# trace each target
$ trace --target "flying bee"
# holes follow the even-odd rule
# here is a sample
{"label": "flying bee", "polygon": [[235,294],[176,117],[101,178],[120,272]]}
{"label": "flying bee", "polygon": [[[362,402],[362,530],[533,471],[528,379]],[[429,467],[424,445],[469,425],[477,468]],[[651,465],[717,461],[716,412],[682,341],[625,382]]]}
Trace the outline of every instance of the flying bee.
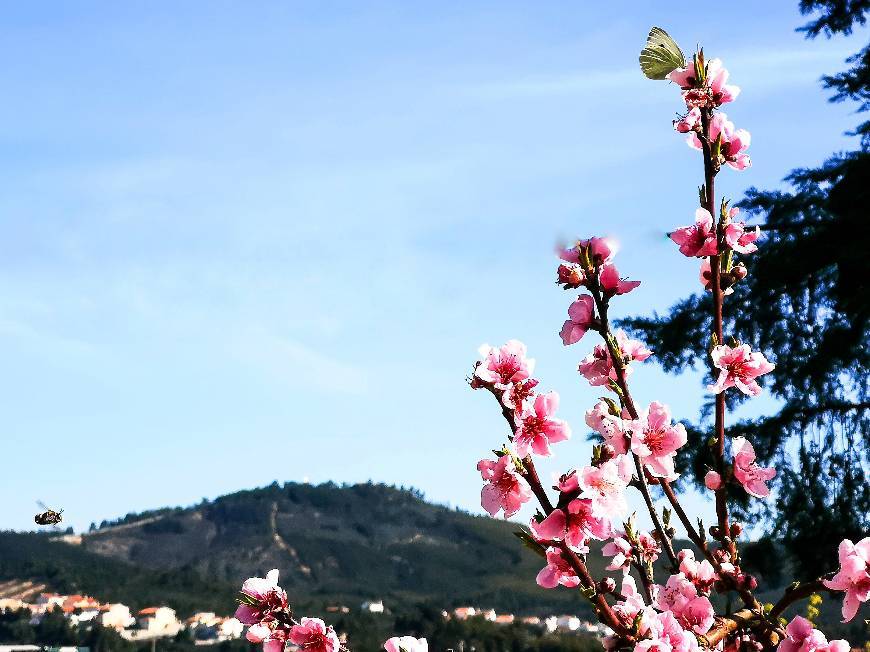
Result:
{"label": "flying bee", "polygon": [[64,510],[56,511],[49,508],[41,502],[38,501],[38,504],[44,511],[35,515],[34,520],[38,525],[56,525],[62,522],[62,514]]}

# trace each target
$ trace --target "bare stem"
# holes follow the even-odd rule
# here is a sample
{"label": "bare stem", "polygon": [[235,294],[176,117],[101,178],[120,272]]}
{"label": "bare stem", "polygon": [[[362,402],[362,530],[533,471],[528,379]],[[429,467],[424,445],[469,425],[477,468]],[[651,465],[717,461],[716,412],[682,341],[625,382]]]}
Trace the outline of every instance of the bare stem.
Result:
{"label": "bare stem", "polygon": [[[701,138],[705,180],[704,191],[704,208],[709,212],[717,226],[717,253],[710,257],[710,280],[713,303],[713,323],[712,334],[716,336],[716,344],[723,344],[723,294],[721,284],[721,257],[718,251],[721,251],[724,238],[724,227],[717,215],[715,200],[715,176],[717,171],[713,157],[712,144],[710,140],[710,123],[713,111],[708,107],[701,108],[701,118],[703,137]],[[725,538],[730,537],[730,533],[725,476],[725,397],[723,389],[715,396],[715,449],[716,469],[722,479],[720,486],[715,492],[716,511],[719,529],[719,539],[725,544]],[[733,541],[728,546],[728,551],[733,557],[736,550]]]}

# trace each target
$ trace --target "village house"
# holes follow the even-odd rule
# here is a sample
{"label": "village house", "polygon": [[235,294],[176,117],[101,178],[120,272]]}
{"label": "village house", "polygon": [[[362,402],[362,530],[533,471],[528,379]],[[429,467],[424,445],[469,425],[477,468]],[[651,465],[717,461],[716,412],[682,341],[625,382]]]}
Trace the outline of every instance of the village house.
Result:
{"label": "village house", "polygon": [[384,613],[385,609],[382,600],[378,600],[376,601],[367,601],[362,603],[361,607],[362,611],[373,613]]}
{"label": "village house", "polygon": [[159,607],[151,607],[140,610],[137,615],[137,624],[140,631],[139,637],[171,636],[177,634],[181,628],[181,624],[177,618],[175,610],[165,606]]}
{"label": "village house", "polygon": [[17,611],[23,609],[32,609],[32,605],[27,603],[22,600],[15,598],[0,598],[0,611],[10,610],[11,611]]}
{"label": "village house", "polygon": [[468,607],[459,607],[454,609],[453,613],[454,617],[458,620],[465,620],[478,614],[474,607]]}
{"label": "village house", "polygon": [[227,618],[218,616],[213,612],[199,612],[186,620],[187,627],[192,633],[195,640],[199,642],[217,642],[240,638],[244,629],[244,625],[234,617]]}
{"label": "village house", "polygon": [[56,607],[61,608],[68,596],[64,596],[54,593],[41,593],[35,602],[36,612],[42,614]]}
{"label": "village house", "polygon": [[135,624],[136,620],[132,615],[129,607],[121,603],[115,603],[111,604],[101,605],[99,621],[103,627],[111,628],[119,631],[130,627]]}

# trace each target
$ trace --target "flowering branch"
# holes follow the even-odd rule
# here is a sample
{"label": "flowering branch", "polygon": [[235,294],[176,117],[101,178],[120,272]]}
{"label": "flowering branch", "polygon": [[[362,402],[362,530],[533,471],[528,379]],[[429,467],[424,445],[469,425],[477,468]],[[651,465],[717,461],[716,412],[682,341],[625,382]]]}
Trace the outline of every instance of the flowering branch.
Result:
{"label": "flowering branch", "polygon": [[[580,584],[585,596],[591,600],[603,622],[618,632],[628,633],[624,626],[613,612],[604,595],[597,591],[597,585],[586,566],[572,549],[560,541],[557,546],[560,552],[560,556],[570,565],[580,579]],[[547,517],[554,512],[554,508],[546,492],[541,483],[531,456],[527,455],[524,459],[517,464],[517,472],[525,481],[538,500]],[[504,391],[498,389],[493,383],[482,380],[475,374],[470,382],[474,388],[482,387],[490,391],[502,407],[502,413],[511,428],[511,432],[515,432],[519,429],[514,414],[504,405]],[[511,457],[508,452],[502,458]]]}
{"label": "flowering branch", "polygon": [[[538,545],[548,561],[536,579],[542,587],[576,586],[600,599],[599,616],[615,633],[606,643],[608,649],[634,648],[635,652],[689,650],[750,642],[760,649],[773,649],[783,637],[796,645],[816,633],[799,622],[783,631],[775,618],[789,604],[818,587],[815,583],[789,593],[767,614],[755,597],[756,579],[742,571],[736,541],[743,527],[729,519],[727,484],[737,481],[750,496],[766,498],[775,470],[758,466],[752,444],[743,437],[731,438],[729,463],[725,423],[727,390],[734,388],[751,397],[762,393],[756,378],[775,368],[761,353],[735,341],[726,345],[723,330],[723,300],[749,272],[735,257],[756,252],[760,229],[749,229],[725,200],[716,205],[715,178],[724,165],[740,171],[749,167],[749,133],[734,126],[718,108],[736,98],[740,89],[727,83],[728,73],[718,59],[706,60],[700,49],[689,62],[665,31],[653,27],[640,64],[649,78],[668,79],[679,86],[688,112],[673,124],[676,130],[687,135],[687,143],[702,153],[704,173],[694,224],[677,228],[669,235],[684,256],[702,259],[700,281],[712,294],[711,363],[718,376],[709,389],[716,395],[712,450],[715,464],[704,479],[715,499],[716,525],[709,530],[716,544],[709,545],[701,522],[694,528],[671,485],[679,475],[673,466],[677,450],[686,443],[687,433],[682,424],[672,422],[668,407],[656,401],[639,410],[627,383],[634,362],[642,362],[653,353],[642,344],[611,328],[608,316],[611,299],[634,290],[640,283],[622,278],[613,263],[614,247],[601,237],[582,240],[562,252],[556,282],[567,290],[586,289],[570,306],[560,336],[566,346],[577,343],[591,329],[604,340],[577,367],[591,386],[608,388],[617,398],[603,398],[586,413],[586,424],[601,436],[604,444],[594,447],[591,464],[561,476],[556,487],[560,495],[554,506],[537,477],[532,456],[551,456],[552,446],[571,437],[567,423],[555,417],[559,397],[554,391],[538,395],[533,362],[516,339],[499,348],[482,346],[483,360],[476,364],[471,386],[488,388],[498,400],[513,433],[496,461],[482,459],[477,466],[485,482],[481,503],[490,514],[513,515],[535,494],[545,511],[531,520],[527,543]],[[870,537],[856,544],[842,543],[839,574],[822,584],[829,589],[845,591],[844,616],[852,618],[859,602],[867,599],[870,582]],[[674,551],[668,509],[660,519],[650,493],[650,484],[658,484],[703,558],[699,562],[690,549]],[[609,521],[628,510],[623,493],[630,484],[640,491],[654,527],[653,535],[636,531],[632,515],[618,531]],[[606,569],[624,573],[620,590],[611,577],[594,582],[585,563],[590,539],[605,540],[601,553],[613,559]],[[713,590],[723,594],[735,590],[746,607],[734,613],[716,615],[709,597]],[[669,558],[671,574],[665,585],[655,584],[652,564],[662,552]],[[635,568],[644,592],[639,593],[629,570]],[[601,594],[613,595],[617,602],[611,607]],[[840,642],[831,642],[830,650],[838,649]]]}

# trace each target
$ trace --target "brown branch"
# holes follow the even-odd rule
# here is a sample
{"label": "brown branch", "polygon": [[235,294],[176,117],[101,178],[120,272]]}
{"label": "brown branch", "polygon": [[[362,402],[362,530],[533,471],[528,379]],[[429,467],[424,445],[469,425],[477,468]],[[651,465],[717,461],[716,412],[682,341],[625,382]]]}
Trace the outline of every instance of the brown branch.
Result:
{"label": "brown branch", "polygon": [[[722,220],[718,218],[715,203],[715,179],[718,161],[714,162],[709,129],[712,116],[712,108],[706,107],[701,109],[701,117],[703,138],[701,138],[705,180],[704,191],[704,207],[710,214],[716,224],[717,236],[717,253],[709,257],[711,288],[713,303],[713,334],[718,345],[724,344],[723,329],[723,294],[721,284],[721,256],[718,252],[722,250],[724,239],[724,225]],[[725,397],[723,389],[715,396],[715,447],[716,469],[721,478],[725,478]],[[715,492],[715,499],[720,541],[726,546],[725,538],[730,536],[726,489],[724,481]],[[727,548],[729,553],[734,557],[735,549],[732,542]]]}
{"label": "brown branch", "polygon": [[706,634],[698,637],[699,641],[702,646],[710,648],[714,647],[725,638],[739,629],[743,628],[761,620],[761,616],[756,612],[749,609],[744,609],[725,617],[716,617],[714,624]]}
{"label": "brown branch", "polygon": [[[612,337],[608,316],[608,303],[603,298],[597,274],[590,275],[587,286],[592,294],[599,316],[599,332],[602,336],[608,349],[616,371],[618,384],[622,393],[621,400],[632,419],[638,419],[639,415],[630,392],[626,379],[624,362],[621,353],[612,344]],[[637,454],[631,452],[638,474],[638,487],[642,495],[656,530],[659,534],[661,543],[675,571],[679,564],[671,542],[659,518],[651,497],[644,470]]]}
{"label": "brown branch", "polygon": [[813,594],[826,588],[821,581],[829,576],[825,577],[801,584],[794,588],[788,587],[785,593],[780,600],[775,603],[769,614],[771,619],[776,618],[792,604],[797,601],[810,596]]}
{"label": "brown branch", "polygon": [[[559,547],[563,556],[580,578],[583,589],[591,589],[596,592],[591,599],[602,621],[614,631],[631,641],[630,631],[614,612],[603,594],[598,592],[596,583],[584,563],[575,552],[570,549],[564,542],[560,542]],[[532,458],[529,454],[522,460],[523,470],[521,474],[530,486],[547,516],[555,510],[539,478]],[[517,425],[514,413],[503,404],[501,390],[496,389],[491,383],[481,383],[494,396],[501,406],[503,415],[511,428],[511,434],[516,433]]]}

